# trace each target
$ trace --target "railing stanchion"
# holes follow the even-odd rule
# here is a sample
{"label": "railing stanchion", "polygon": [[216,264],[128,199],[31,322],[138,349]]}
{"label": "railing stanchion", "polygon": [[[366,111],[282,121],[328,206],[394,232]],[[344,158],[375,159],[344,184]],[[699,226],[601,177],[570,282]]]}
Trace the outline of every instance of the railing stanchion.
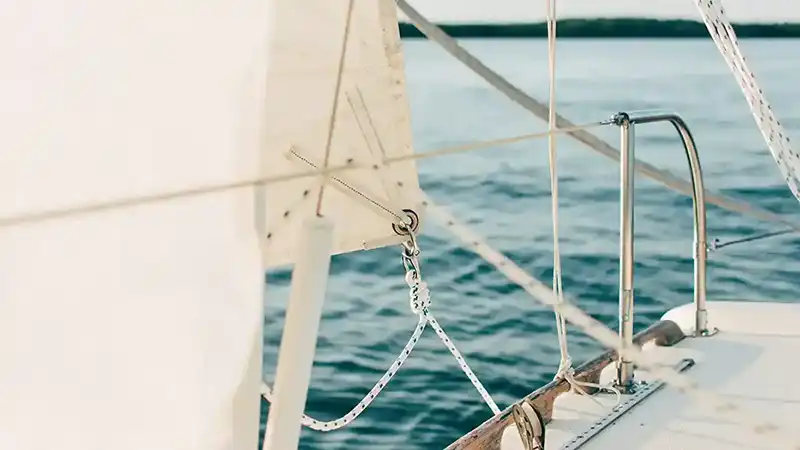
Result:
{"label": "railing stanchion", "polygon": [[[633,346],[633,330],[634,296],[633,284],[634,278],[634,180],[635,142],[634,125],[627,114],[619,113],[615,118],[620,130],[620,228],[619,291],[619,325],[620,349]],[[616,387],[621,390],[627,392],[631,391],[633,385],[634,367],[632,362],[620,354],[617,361],[617,368]]]}
{"label": "railing stanchion", "polygon": [[[679,115],[672,113],[635,116],[622,112],[612,117],[608,123],[621,127],[620,172],[620,284],[619,288],[620,304],[620,345],[627,345],[632,334],[633,311],[633,210],[634,126],[648,123],[663,122],[670,122],[678,133],[682,141],[691,174],[694,226],[693,258],[694,262],[694,292],[695,320],[693,336],[708,336],[715,332],[708,329],[708,315],[706,302],[707,252],[707,235],[705,193],[702,170],[696,144],[686,123]],[[617,383],[623,388],[632,381],[633,369],[623,358],[619,358],[618,365]]]}

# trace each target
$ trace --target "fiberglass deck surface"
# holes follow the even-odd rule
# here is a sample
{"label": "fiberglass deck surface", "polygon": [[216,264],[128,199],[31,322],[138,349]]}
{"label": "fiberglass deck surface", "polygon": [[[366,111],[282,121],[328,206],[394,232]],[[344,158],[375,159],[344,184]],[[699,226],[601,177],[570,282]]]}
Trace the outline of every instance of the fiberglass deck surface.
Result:
{"label": "fiberglass deck surface", "polygon": [[[685,339],[674,347],[646,347],[647,352],[657,352],[677,363],[684,358],[694,358],[695,365],[682,372],[693,379],[703,391],[711,392],[736,405],[738,413],[745,414],[752,421],[744,426],[737,416],[716,413],[713,405],[667,386],[645,399],[588,442],[575,448],[583,450],[715,450],[800,448],[800,393],[797,358],[800,354],[800,304],[753,302],[709,302],[709,323],[721,331],[712,337]],[[595,396],[604,406],[599,405],[587,398],[570,394],[559,397],[555,404],[554,419],[546,428],[546,450],[559,450],[570,440],[589,429],[592,424],[609,413],[616,400],[614,395]],[[693,305],[687,305],[668,312],[663,319],[673,320],[686,331],[692,328],[694,320]],[[505,431],[502,450],[524,450],[513,426]],[[780,435],[788,438],[776,439],[776,433],[756,434],[752,429],[759,424],[772,424],[782,427]],[[610,381],[614,371],[613,364],[603,372],[603,382]],[[637,380],[648,380],[647,372],[641,370],[636,372]]]}

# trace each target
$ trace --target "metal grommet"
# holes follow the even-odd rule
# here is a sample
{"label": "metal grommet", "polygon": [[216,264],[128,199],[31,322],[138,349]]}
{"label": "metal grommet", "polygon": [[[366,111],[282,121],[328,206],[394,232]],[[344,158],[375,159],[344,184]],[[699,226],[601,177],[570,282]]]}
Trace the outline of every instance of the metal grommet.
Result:
{"label": "metal grommet", "polygon": [[419,217],[416,212],[410,209],[403,209],[403,211],[411,221],[410,225],[400,224],[392,224],[392,229],[396,234],[401,236],[405,236],[409,234],[409,230],[414,233],[416,233],[419,227]]}

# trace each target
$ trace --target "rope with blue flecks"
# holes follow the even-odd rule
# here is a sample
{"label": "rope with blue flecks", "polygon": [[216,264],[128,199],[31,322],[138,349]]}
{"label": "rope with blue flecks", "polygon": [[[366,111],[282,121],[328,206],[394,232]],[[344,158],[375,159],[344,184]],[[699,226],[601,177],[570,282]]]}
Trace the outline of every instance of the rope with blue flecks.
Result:
{"label": "rope with blue flecks", "polygon": [[[418,316],[418,322],[410,338],[399,355],[388,369],[362,400],[345,415],[337,419],[329,421],[321,421],[305,414],[301,417],[301,424],[309,428],[319,431],[332,431],[346,426],[358,417],[375,399],[386,387],[409,357],[428,324],[429,324],[455,358],[461,368],[494,414],[499,414],[500,410],[487,391],[469,366],[460,352],[430,311],[430,292],[426,282],[422,280],[419,259],[420,252],[413,233],[409,233],[409,242],[404,245],[403,256],[403,264],[406,270],[405,280],[409,288],[409,299],[411,311]],[[262,383],[262,395],[267,401],[272,402],[273,391],[266,383]]]}

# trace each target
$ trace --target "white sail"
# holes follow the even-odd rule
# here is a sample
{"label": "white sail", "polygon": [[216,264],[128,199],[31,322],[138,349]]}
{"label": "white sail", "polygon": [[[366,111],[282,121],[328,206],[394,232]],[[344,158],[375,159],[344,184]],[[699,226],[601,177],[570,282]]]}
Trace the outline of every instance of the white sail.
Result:
{"label": "white sail", "polygon": [[[258,377],[253,376],[260,364],[262,271],[254,224],[252,187],[0,228],[0,448],[11,450],[187,450],[256,448],[258,421]],[[7,218],[47,210],[254,178],[264,134],[270,0],[72,0],[5,1],[0,6],[0,190],[0,217]]]}
{"label": "white sail", "polygon": [[[332,140],[328,161],[330,167],[349,165],[365,168],[331,174],[346,184],[333,180],[326,185],[322,198],[321,213],[335,223],[334,252],[338,253],[376,247],[400,241],[391,226],[402,209],[412,209],[420,216],[417,173],[414,161],[397,162],[383,171],[381,161],[412,154],[411,131],[395,5],[392,0],[354,0]],[[327,140],[345,29],[348,22],[348,1],[310,0],[278,0],[276,8],[275,35],[268,87],[267,155],[263,163],[265,174],[270,177],[324,166]],[[319,196],[320,177],[313,177],[266,185],[266,265],[273,266],[293,262],[302,218],[315,213]]]}

